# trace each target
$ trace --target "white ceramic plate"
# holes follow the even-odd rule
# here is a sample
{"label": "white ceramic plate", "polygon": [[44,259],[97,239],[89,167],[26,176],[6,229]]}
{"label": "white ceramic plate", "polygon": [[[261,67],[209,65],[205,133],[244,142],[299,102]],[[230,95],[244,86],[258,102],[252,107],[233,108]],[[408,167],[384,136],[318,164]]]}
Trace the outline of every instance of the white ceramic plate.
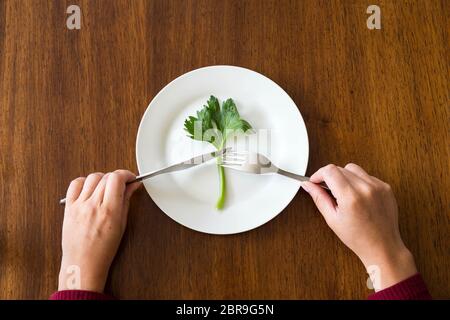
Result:
{"label": "white ceramic plate", "polygon": [[[222,101],[228,98],[233,98],[242,117],[256,129],[257,133],[248,137],[251,146],[255,146],[255,139],[265,140],[259,146],[258,151],[265,154],[279,167],[303,175],[307,167],[309,148],[306,128],[303,120],[295,104],[285,91],[270,79],[256,72],[243,68],[231,66],[211,66],[189,72],[172,81],[157,94],[149,105],[141,121],[138,132],[136,146],[137,165],[140,173],[152,171],[215,149],[209,143],[189,139],[182,127],[187,116],[192,115],[204,105],[211,94]],[[219,192],[219,181],[215,161],[211,161],[187,170],[161,175],[145,181],[145,187],[152,199],[164,213],[177,222],[189,228],[202,232],[214,234],[230,234],[248,231],[265,223],[277,216],[289,203],[301,187],[299,182],[279,175],[252,175],[226,169],[227,189],[227,198],[224,209],[219,211],[214,208]],[[264,139],[264,135],[270,137],[269,143]],[[237,141],[238,145],[242,145],[242,141]]]}

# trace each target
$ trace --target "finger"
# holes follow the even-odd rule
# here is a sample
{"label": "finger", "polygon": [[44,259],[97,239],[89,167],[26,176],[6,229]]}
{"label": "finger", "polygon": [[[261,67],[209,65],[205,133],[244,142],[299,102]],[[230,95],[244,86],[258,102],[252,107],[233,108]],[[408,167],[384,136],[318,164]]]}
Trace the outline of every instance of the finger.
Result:
{"label": "finger", "polygon": [[[134,192],[142,185],[142,183],[138,181],[126,185],[125,194],[125,201],[129,201],[129,200]],[[136,176],[135,174],[127,170],[116,170],[120,173],[126,176],[126,182],[129,182],[135,180]]]}
{"label": "finger", "polygon": [[302,188],[309,193],[314,202],[316,206],[323,216],[328,225],[335,215],[336,213],[336,205],[334,200],[324,189],[317,185],[310,182],[306,181],[301,183]]}
{"label": "finger", "polygon": [[[127,222],[129,209],[130,201],[132,195],[142,184],[139,180],[135,182],[131,183],[126,186],[125,195],[124,205],[123,208],[122,225],[124,225],[125,226]],[[131,178],[131,175],[128,181],[130,181],[134,180],[136,176],[133,173]],[[129,175],[129,171],[127,174]]]}
{"label": "finger", "polygon": [[372,184],[371,180],[364,177],[364,178],[354,173],[353,172],[343,168],[340,168],[340,169],[344,176],[345,176],[352,186],[357,187],[363,185]]}
{"label": "finger", "polygon": [[125,226],[127,222],[129,209],[130,201],[132,194],[143,184],[140,182],[136,182],[129,184],[126,188],[125,195],[125,199],[123,208],[122,225],[124,225]]}
{"label": "finger", "polygon": [[141,187],[142,183],[140,182],[135,182],[128,185],[127,184],[125,195],[125,200],[128,201],[129,201],[134,192]]}
{"label": "finger", "polygon": [[108,177],[109,177],[110,173],[106,173],[101,179],[95,189],[91,197],[93,199],[97,202],[100,203],[104,202],[103,201],[104,194],[107,181]]}
{"label": "finger", "polygon": [[86,178],[82,177],[81,177],[74,179],[70,184],[67,190],[66,195],[66,202],[69,204],[77,200],[81,192]]}
{"label": "finger", "polygon": [[368,182],[371,180],[371,176],[364,170],[359,166],[355,164],[351,163],[349,163],[343,168],[346,170],[351,172],[355,175]]}
{"label": "finger", "polygon": [[85,200],[89,198],[92,194],[103,176],[103,173],[91,173],[93,174],[89,174],[85,181],[83,188],[79,197],[81,200]]}
{"label": "finger", "polygon": [[320,169],[310,177],[310,182],[316,183],[325,182],[329,188],[335,198],[338,199],[344,196],[348,191],[351,187],[350,183],[341,171],[336,165],[330,164]]}
{"label": "finger", "polygon": [[125,193],[126,189],[126,182],[130,181],[135,178],[135,175],[129,171],[125,170],[117,170],[111,173],[107,180],[107,181],[104,193],[103,203],[113,208],[117,208],[121,206],[124,202]]}
{"label": "finger", "polygon": [[142,183],[140,182],[135,182],[128,185],[127,185],[125,193],[124,208],[127,213],[128,211],[130,200],[134,192],[141,187]]}
{"label": "finger", "polygon": [[390,188],[389,184],[382,180],[376,177],[372,176],[371,177],[372,180],[375,184]]}

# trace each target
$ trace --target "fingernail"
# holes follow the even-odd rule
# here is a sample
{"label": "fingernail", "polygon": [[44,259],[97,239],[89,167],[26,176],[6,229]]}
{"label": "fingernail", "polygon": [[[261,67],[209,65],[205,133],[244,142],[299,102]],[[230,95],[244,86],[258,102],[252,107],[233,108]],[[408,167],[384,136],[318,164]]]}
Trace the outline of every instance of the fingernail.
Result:
{"label": "fingernail", "polygon": [[306,181],[304,182],[302,182],[301,187],[308,193],[310,193],[310,188],[308,184],[310,184]]}

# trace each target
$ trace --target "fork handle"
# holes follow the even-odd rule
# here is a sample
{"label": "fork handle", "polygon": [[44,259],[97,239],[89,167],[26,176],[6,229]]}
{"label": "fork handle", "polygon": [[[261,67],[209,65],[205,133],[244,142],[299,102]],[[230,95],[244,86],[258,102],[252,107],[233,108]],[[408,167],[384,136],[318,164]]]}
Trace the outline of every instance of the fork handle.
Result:
{"label": "fork handle", "polygon": [[[280,169],[276,172],[284,176],[295,179],[302,182],[306,181],[310,181],[310,178],[308,177],[296,174]],[[316,184],[323,188],[327,190],[330,190],[326,183],[324,182],[323,182]]]}

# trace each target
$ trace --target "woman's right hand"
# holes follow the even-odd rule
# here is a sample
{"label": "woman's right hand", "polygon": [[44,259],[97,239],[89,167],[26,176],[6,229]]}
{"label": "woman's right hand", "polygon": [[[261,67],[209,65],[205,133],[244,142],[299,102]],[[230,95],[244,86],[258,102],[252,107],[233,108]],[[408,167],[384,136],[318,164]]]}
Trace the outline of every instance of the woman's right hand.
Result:
{"label": "woman's right hand", "polygon": [[[304,182],[302,186],[311,196],[317,207],[324,217],[326,222],[344,244],[348,247],[357,255],[368,270],[379,270],[379,279],[376,291],[389,287],[417,273],[413,257],[402,241],[398,226],[398,209],[396,200],[390,186],[384,182],[368,174],[360,167],[354,164],[348,164],[343,168],[332,165],[325,166],[312,175],[309,182]],[[315,183],[325,182],[330,189],[333,197]]]}

